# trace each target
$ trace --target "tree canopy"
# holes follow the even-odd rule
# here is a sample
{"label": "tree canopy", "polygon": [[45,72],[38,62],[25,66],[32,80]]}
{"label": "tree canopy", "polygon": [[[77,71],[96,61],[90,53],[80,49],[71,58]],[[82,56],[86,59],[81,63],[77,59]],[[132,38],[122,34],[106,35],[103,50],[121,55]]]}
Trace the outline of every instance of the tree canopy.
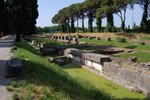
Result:
{"label": "tree canopy", "polygon": [[24,1],[18,0],[20,1],[16,0],[0,0],[0,30],[2,32],[11,32],[16,34],[16,41],[20,42],[21,36],[33,34],[35,31],[36,25],[35,27],[36,21],[36,20],[38,17],[38,12],[37,7],[38,9],[37,0],[22,0]]}
{"label": "tree canopy", "polygon": [[[149,23],[147,16],[148,18],[148,11],[149,11],[148,7],[150,3],[150,0],[85,0],[84,2],[70,5],[69,7],[66,7],[62,9],[52,18],[52,22],[55,24],[58,24],[64,26],[62,27],[68,27],[65,25],[70,25],[71,23],[71,29],[75,28],[74,27],[74,23],[76,19],[77,21],[77,28],[78,26],[78,20],[81,19],[82,21],[82,26],[83,28],[84,29],[84,19],[87,18],[88,18],[88,28],[89,32],[93,32],[93,26],[92,24],[94,19],[96,19],[97,29],[100,33],[101,29],[102,18],[106,17],[107,19],[107,23],[105,31],[112,32],[116,31],[116,29],[114,25],[113,14],[117,14],[120,17],[121,21],[121,28],[124,33],[125,29],[126,13],[126,12],[128,5],[131,5],[138,4],[142,6],[143,6],[144,11],[143,13],[143,17],[141,23],[141,29],[146,30],[144,29],[148,30],[149,25],[148,21]],[[75,32],[73,31],[67,31],[67,28],[66,29],[64,28],[65,31],[63,32]],[[83,30],[83,32],[85,31]]]}

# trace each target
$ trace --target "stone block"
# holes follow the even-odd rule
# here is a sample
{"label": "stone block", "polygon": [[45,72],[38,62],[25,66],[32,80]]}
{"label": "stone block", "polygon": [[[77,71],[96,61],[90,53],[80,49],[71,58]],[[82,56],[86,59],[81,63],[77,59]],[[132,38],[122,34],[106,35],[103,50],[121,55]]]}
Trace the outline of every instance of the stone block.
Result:
{"label": "stone block", "polygon": [[111,60],[109,56],[101,55],[102,54],[89,53],[84,53],[83,56],[84,58],[92,61],[98,63],[102,65],[105,63],[103,62],[110,62]]}
{"label": "stone block", "polygon": [[94,39],[99,40],[100,40],[100,37],[97,37]]}
{"label": "stone block", "polygon": [[108,63],[104,63],[103,70],[104,72],[109,73],[113,75],[116,75],[117,76],[119,72],[119,70],[123,67],[119,65],[114,63],[110,63],[106,62]]}
{"label": "stone block", "polygon": [[111,41],[111,38],[106,38],[105,41]]}
{"label": "stone block", "polygon": [[75,56],[77,56],[82,57],[82,56],[84,52],[76,49],[75,50],[71,50],[70,53],[71,54]]}
{"label": "stone block", "polygon": [[46,56],[57,55],[58,54],[58,50],[56,48],[44,47],[39,49],[41,50],[40,51],[42,56]]}
{"label": "stone block", "polygon": [[6,77],[15,77],[19,75],[23,72],[23,65],[21,60],[15,59],[13,59],[9,61],[6,65],[7,69],[6,67]]}
{"label": "stone block", "polygon": [[131,57],[128,59],[132,62],[137,62],[137,58],[135,57]]}
{"label": "stone block", "polygon": [[137,44],[141,45],[145,45],[145,42],[140,42]]}

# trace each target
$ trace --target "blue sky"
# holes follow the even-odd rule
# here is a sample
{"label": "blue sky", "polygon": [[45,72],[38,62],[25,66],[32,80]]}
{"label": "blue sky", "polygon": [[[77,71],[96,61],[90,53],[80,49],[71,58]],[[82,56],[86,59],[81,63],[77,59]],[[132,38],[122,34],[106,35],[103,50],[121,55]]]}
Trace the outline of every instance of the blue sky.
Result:
{"label": "blue sky", "polygon": [[[83,2],[85,0],[52,0],[54,1],[50,0],[38,0],[38,4],[39,6],[38,8],[39,12],[39,16],[37,20],[37,26],[43,27],[46,26],[53,26],[53,24],[51,22],[51,18],[61,9],[75,3]],[[135,6],[134,11],[134,22],[138,25],[140,25],[141,18],[142,16],[142,12],[143,12],[140,6]],[[126,19],[126,26],[130,25],[131,27],[132,25],[132,10],[130,9],[127,10]],[[115,26],[121,27],[120,26],[120,18],[116,15],[114,15]],[[103,19],[102,23],[104,27],[106,24],[106,19],[107,18]],[[87,20],[85,20],[85,26],[87,26]],[[95,25],[95,21],[94,20],[93,25]]]}

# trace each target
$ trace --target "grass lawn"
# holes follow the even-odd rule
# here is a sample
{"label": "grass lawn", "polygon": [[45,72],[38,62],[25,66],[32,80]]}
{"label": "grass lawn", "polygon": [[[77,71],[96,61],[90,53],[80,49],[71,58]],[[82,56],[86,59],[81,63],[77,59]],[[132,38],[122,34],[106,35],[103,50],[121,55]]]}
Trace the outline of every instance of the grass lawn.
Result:
{"label": "grass lawn", "polygon": [[98,40],[94,39],[88,39],[82,38],[78,41],[83,41],[88,43],[100,45],[109,45],[119,47],[126,47],[133,44],[133,42],[132,41],[128,41],[125,43],[120,43],[115,39],[114,39],[111,41],[105,41],[105,39]]}
{"label": "grass lawn", "polygon": [[127,54],[122,54],[118,55],[118,57],[125,58],[134,57],[132,56],[137,57],[137,61],[140,62],[149,62],[150,60],[150,53],[140,52],[138,50],[138,52]]}
{"label": "grass lawn", "polygon": [[82,82],[72,77],[59,66],[51,63],[49,63],[47,58],[41,57],[37,55],[35,49],[34,49],[24,41],[21,43],[17,43],[18,48],[17,51],[14,52],[14,58],[22,59],[24,67],[24,71],[20,78],[21,78],[21,80],[15,81],[9,86],[7,88],[8,91],[13,91],[14,93],[12,99],[15,100],[111,100],[115,99],[106,93],[98,89],[90,84],[86,82]]}
{"label": "grass lawn", "polygon": [[[100,90],[105,92],[109,94],[116,99],[119,100],[123,99],[124,100],[124,99],[127,100],[144,100],[144,99],[146,100],[144,95],[142,94],[135,93],[128,90],[111,82],[111,81],[105,79],[87,70],[79,67],[78,65],[73,64],[69,64],[64,66],[65,71],[69,73],[69,75],[70,75],[75,78],[79,80],[81,81],[79,82],[89,83],[93,85]],[[126,98],[128,99],[125,99]]]}
{"label": "grass lawn", "polygon": [[130,49],[144,50],[150,50],[150,45],[140,45],[135,43],[131,40],[127,40],[127,42],[125,43],[120,43],[116,40],[118,39],[114,39],[111,41],[106,41],[103,39],[99,40],[93,39],[87,39],[81,38],[80,41],[82,41],[93,44],[102,45],[109,45],[117,47],[129,48]]}

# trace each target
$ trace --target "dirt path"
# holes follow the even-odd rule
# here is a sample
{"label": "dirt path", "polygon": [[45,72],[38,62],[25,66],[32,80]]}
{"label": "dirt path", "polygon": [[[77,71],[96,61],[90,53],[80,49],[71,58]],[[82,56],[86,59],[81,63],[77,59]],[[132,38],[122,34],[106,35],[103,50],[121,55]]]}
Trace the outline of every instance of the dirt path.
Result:
{"label": "dirt path", "polygon": [[10,52],[10,51],[12,44],[13,40],[14,42],[14,38],[11,36],[7,36],[5,37],[0,39],[0,100],[11,100],[11,93],[6,90],[7,85],[13,80],[9,78],[7,80],[5,77],[5,72],[6,68],[5,65],[8,60],[10,60],[10,59],[12,55]]}

